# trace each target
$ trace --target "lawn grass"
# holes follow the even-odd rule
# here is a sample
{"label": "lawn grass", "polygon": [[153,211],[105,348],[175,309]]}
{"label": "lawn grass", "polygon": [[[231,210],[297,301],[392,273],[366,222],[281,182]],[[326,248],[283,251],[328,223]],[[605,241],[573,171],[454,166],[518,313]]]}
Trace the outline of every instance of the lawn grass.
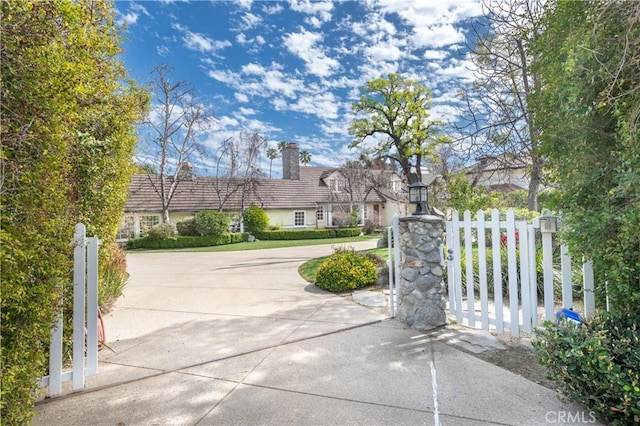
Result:
{"label": "lawn grass", "polygon": [[317,245],[330,244],[341,244],[353,242],[367,241],[373,239],[381,238],[379,234],[372,234],[363,236],[340,238],[300,240],[269,240],[229,244],[216,246],[187,248],[173,249],[143,249],[127,250],[130,252],[215,252],[238,251],[266,249]]}

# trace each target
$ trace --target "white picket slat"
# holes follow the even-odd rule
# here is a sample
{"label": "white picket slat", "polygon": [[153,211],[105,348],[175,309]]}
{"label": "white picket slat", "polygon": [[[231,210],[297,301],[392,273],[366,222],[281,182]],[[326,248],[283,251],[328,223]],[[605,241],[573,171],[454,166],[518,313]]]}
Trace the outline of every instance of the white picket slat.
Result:
{"label": "white picket slat", "polygon": [[552,234],[550,233],[542,233],[543,264],[544,302],[545,320],[554,320],[555,315],[554,310],[554,288],[553,279]]}
{"label": "white picket slat", "polygon": [[464,213],[464,236],[466,268],[466,279],[467,301],[467,312],[469,313],[468,318],[469,326],[475,327],[475,308],[474,275],[473,252],[471,220],[471,213],[467,209]]}
{"label": "white picket slat", "polygon": [[493,264],[494,286],[494,305],[495,303],[496,332],[500,334],[504,332],[504,319],[503,308],[504,304],[503,300],[502,281],[501,248],[501,237],[500,228],[499,211],[493,208],[492,213],[491,227],[492,229],[492,248]]}
{"label": "white picket slat", "polygon": [[521,323],[522,325],[522,331],[529,333],[531,332],[531,322],[532,311],[536,307],[531,307],[530,290],[531,283],[529,273],[529,258],[528,251],[529,247],[528,240],[528,227],[526,222],[522,221],[518,221],[516,224],[520,240],[519,242],[520,252],[520,272],[522,317]]}
{"label": "white picket slat", "polygon": [[[74,253],[74,295],[73,299],[74,307],[81,306],[85,307],[86,261],[86,248],[85,227],[83,224],[79,224],[76,229],[76,235]],[[74,309],[73,316],[73,381],[73,389],[78,390],[84,388],[84,351],[85,333],[84,329],[85,323],[85,309]],[[82,374],[76,373],[81,371]]]}
{"label": "white picket slat", "polygon": [[479,287],[481,310],[481,320],[482,328],[489,330],[489,313],[488,295],[487,278],[486,255],[486,245],[484,213],[483,211],[478,211],[477,216],[477,234],[478,256],[478,263]]}
{"label": "white picket slat", "polygon": [[562,285],[562,308],[573,309],[572,284],[572,264],[571,259],[568,253],[568,249],[565,245],[561,245],[561,263]]}
{"label": "white picket slat", "polygon": [[[453,247],[454,251],[453,258],[453,266],[457,271],[461,271],[461,251],[459,231],[460,227],[458,212],[454,211],[452,215],[452,223],[454,230],[454,238]],[[455,284],[457,289],[455,303],[456,318],[458,323],[462,323],[463,318],[462,313],[462,280],[461,273],[457,272],[454,277],[455,279]]]}

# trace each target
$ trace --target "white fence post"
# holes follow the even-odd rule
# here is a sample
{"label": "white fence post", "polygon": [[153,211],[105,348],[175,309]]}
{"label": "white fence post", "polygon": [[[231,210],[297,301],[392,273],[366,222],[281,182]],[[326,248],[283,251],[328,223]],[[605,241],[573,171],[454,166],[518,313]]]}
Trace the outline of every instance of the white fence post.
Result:
{"label": "white fence post", "polygon": [[583,293],[584,301],[585,317],[589,317],[595,313],[594,275],[592,263],[591,261],[583,263],[582,267],[583,273],[583,287],[584,291]]}
{"label": "white fence post", "polygon": [[[62,393],[62,382],[72,381],[73,390],[78,390],[84,388],[86,376],[97,374],[98,366],[98,331],[98,248],[101,242],[96,238],[86,238],[86,227],[81,223],[76,225],[74,236],[74,267],[73,326],[72,371],[63,371],[63,316],[61,307],[56,325],[52,328],[49,359],[49,374],[41,378],[40,387],[48,387],[48,395],[53,396]],[[87,331],[85,334],[85,317],[87,321]],[[85,348],[87,357],[85,369]],[[85,304],[85,294],[88,298]],[[87,288],[85,293],[85,284]]]}
{"label": "white fence post", "polygon": [[466,272],[466,282],[467,302],[468,322],[470,327],[475,327],[475,304],[474,281],[473,254],[471,222],[471,214],[469,210],[464,211],[464,236]]}
{"label": "white fence post", "polygon": [[401,276],[400,271],[400,246],[399,219],[399,215],[396,213],[393,218],[393,232],[394,236],[393,240],[394,254],[394,269],[395,274],[394,289],[393,289],[395,308],[398,306],[398,302],[400,283]]}
{"label": "white fence post", "polygon": [[566,245],[563,244],[561,247],[561,262],[562,284],[562,308],[573,309],[572,286],[572,265],[571,258],[568,253],[568,249]]}
{"label": "white fence post", "polygon": [[[85,333],[84,329],[85,323],[85,308],[86,262],[86,237],[85,233],[86,229],[84,225],[80,223],[76,227],[74,255],[74,296],[73,301],[74,305],[73,318],[73,370],[72,381],[74,390],[78,390],[84,388],[84,355]],[[81,305],[83,309],[78,309]]]}
{"label": "white fence post", "polygon": [[554,320],[555,316],[554,311],[554,287],[553,278],[552,234],[547,232],[543,232],[542,235],[543,263],[544,269],[543,273],[544,289],[544,297],[545,319],[548,320]]}
{"label": "white fence post", "polygon": [[393,319],[396,316],[395,311],[394,288],[394,272],[393,274],[395,264],[394,260],[393,243],[394,239],[396,238],[393,233],[393,226],[389,226],[387,229],[387,237],[388,261],[389,291],[389,303],[390,315]]}

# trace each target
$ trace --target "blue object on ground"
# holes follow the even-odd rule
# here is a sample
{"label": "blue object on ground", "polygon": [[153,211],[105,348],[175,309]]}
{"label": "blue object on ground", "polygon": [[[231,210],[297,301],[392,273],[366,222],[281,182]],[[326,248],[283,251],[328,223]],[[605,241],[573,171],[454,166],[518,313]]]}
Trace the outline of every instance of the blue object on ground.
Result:
{"label": "blue object on ground", "polygon": [[581,325],[582,321],[578,312],[576,312],[571,309],[569,309],[563,308],[562,310],[556,313],[556,316],[559,323],[562,318],[566,318],[569,322],[573,322],[577,325]]}

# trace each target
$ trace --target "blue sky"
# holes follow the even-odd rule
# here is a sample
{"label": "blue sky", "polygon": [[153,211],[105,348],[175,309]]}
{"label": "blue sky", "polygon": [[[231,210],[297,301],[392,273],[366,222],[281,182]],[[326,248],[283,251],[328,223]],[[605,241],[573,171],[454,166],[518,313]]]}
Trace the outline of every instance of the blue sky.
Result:
{"label": "blue sky", "polygon": [[[456,120],[456,92],[472,81],[473,75],[465,58],[470,26],[483,12],[478,1],[457,0],[277,1],[233,1],[117,1],[118,23],[126,25],[123,60],[132,78],[142,83],[149,81],[151,68],[164,63],[174,68],[173,79],[189,81],[200,99],[209,106],[216,119],[216,125],[205,137],[206,143],[212,150],[223,140],[244,130],[259,132],[275,145],[282,140],[294,142],[312,154],[311,166],[339,166],[359,153],[347,148],[352,139],[347,130],[354,117],[350,105],[359,98],[359,90],[366,82],[395,72],[419,80],[432,90],[433,99],[432,118]],[[279,170],[274,161],[274,171]]]}

